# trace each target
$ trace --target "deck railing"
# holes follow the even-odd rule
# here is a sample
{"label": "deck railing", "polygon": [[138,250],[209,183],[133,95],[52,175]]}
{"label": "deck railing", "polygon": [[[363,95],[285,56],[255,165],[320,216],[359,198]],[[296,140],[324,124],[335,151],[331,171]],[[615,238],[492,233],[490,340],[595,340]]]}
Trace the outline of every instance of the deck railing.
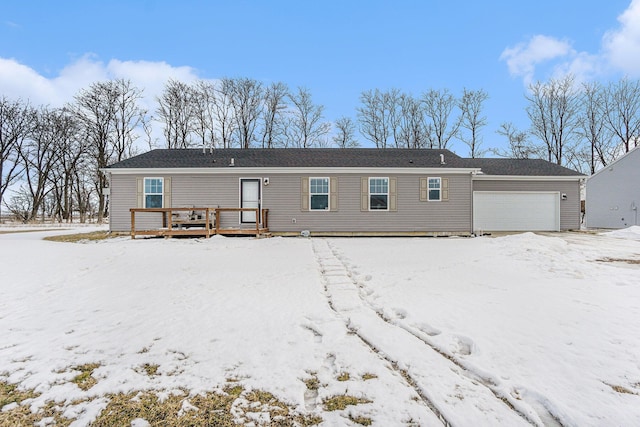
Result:
{"label": "deck railing", "polygon": [[[214,234],[229,235],[254,235],[258,237],[269,232],[268,227],[268,209],[250,208],[188,207],[173,207],[171,208],[131,208],[131,237],[142,236],[203,236],[208,238]],[[242,224],[238,227],[222,227],[222,220],[221,215],[225,212],[238,212],[240,216],[244,212],[253,212],[256,218],[255,226],[243,228],[244,225],[250,226],[253,222]],[[136,229],[136,216],[139,213],[161,214],[161,226],[140,230]]]}

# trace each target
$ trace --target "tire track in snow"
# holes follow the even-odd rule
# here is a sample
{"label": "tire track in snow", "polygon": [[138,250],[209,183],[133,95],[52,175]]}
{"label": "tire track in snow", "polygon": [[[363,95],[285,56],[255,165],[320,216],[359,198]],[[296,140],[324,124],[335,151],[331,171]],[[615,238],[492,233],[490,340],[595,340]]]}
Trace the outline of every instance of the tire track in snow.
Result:
{"label": "tire track in snow", "polygon": [[[373,311],[385,322],[404,330],[461,369],[463,374],[469,378],[479,382],[494,394],[494,396],[532,425],[551,427],[564,427],[563,423],[546,402],[546,398],[516,399],[508,393],[502,392],[489,374],[479,372],[478,369],[471,367],[463,361],[444,351],[429,339],[429,334],[422,330],[411,326],[399,319],[389,318],[383,311],[376,307],[360,292],[359,294],[362,301],[367,307]],[[343,260],[338,250],[327,241],[327,246],[336,260],[342,264],[354,286],[362,291],[367,288],[356,280],[351,269]]]}
{"label": "tire track in snow", "polygon": [[474,425],[544,425],[541,421],[523,410],[515,407],[483,378],[434,346],[416,332],[387,318],[361,295],[361,285],[353,278],[353,274],[326,239],[312,239],[312,246],[317,261],[321,268],[329,305],[342,319],[350,331],[381,357],[389,362],[445,425],[467,424],[472,421]]}
{"label": "tire track in snow", "polygon": [[[393,370],[403,378],[407,385],[413,389],[427,407],[442,423],[446,427],[451,427],[452,425],[441,412],[428,396],[425,395],[421,389],[406,371],[398,366],[398,363],[383,353],[371,342],[360,334],[358,329],[349,324],[348,320],[343,318],[343,314],[335,305],[331,294],[329,277],[337,277],[341,275],[350,277],[349,272],[345,269],[343,264],[331,252],[329,257],[326,251],[319,251],[318,246],[313,239],[312,244],[313,252],[321,270],[325,293],[329,307],[343,320],[348,331],[356,336],[374,353],[383,360],[389,363]],[[327,244],[326,249],[332,250]]]}

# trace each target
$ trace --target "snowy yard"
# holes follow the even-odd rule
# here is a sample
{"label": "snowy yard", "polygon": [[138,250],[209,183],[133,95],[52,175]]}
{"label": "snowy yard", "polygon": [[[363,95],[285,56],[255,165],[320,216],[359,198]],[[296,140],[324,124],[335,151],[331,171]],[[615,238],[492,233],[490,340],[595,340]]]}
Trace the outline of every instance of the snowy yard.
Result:
{"label": "snowy yard", "polygon": [[[568,233],[541,235],[527,233],[494,238],[237,238],[132,240],[124,237],[82,244],[43,241],[41,237],[66,231],[0,234],[0,382],[36,393],[20,403],[5,403],[0,416],[25,406],[34,412],[54,401],[59,412],[81,427],[97,419],[114,394],[153,390],[161,396],[180,395],[181,412],[198,411],[197,393],[220,392],[237,383],[245,391],[233,401],[232,414],[237,423],[261,425],[279,421],[268,405],[249,401],[246,394],[255,389],[271,393],[295,413],[322,417],[324,426],[371,424],[376,426],[419,425],[493,426],[497,425],[640,426],[640,226],[607,235]],[[333,396],[351,396],[352,404],[336,411],[328,404]],[[90,386],[81,388],[76,380],[83,366],[90,366]],[[131,425],[149,425],[139,417]]]}

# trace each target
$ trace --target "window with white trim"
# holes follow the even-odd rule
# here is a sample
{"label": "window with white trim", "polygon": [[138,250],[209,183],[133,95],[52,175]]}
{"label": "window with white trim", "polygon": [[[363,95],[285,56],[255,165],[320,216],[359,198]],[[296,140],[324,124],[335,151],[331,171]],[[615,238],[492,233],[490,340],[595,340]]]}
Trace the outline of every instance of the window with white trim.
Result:
{"label": "window with white trim", "polygon": [[428,180],[428,201],[441,201],[441,177],[429,177]]}
{"label": "window with white trim", "polygon": [[309,184],[310,210],[329,210],[329,178],[325,177],[320,178],[309,178]]}
{"label": "window with white trim", "polygon": [[389,210],[389,178],[369,178],[369,210]]}
{"label": "window with white trim", "polygon": [[144,208],[163,208],[163,196],[164,178],[144,178]]}

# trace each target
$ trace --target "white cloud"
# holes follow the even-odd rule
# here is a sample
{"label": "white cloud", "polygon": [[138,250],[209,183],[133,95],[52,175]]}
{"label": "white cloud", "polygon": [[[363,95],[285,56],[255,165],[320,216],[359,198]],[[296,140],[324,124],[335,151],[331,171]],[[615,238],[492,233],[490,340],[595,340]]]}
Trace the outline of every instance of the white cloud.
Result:
{"label": "white cloud", "polygon": [[632,77],[640,77],[640,0],[632,0],[630,6],[617,18],[620,23],[620,28],[607,32],[603,39],[603,54],[613,67]]}
{"label": "white cloud", "polygon": [[575,53],[571,47],[570,42],[543,35],[535,35],[526,43],[521,43],[513,47],[504,49],[499,59],[506,61],[510,73],[515,76],[523,77],[526,83],[533,81],[536,65],[561,57],[566,57]]}
{"label": "white cloud", "polygon": [[576,83],[585,82],[592,80],[596,77],[604,72],[605,65],[602,59],[599,55],[593,55],[586,52],[580,52],[573,55],[569,61],[562,62],[554,66],[552,74],[552,78],[560,78],[569,74],[574,75]]}
{"label": "white cloud", "polygon": [[[522,77],[525,85],[531,83],[537,75],[541,73],[541,68],[548,72],[546,77],[560,77],[569,73],[575,75],[577,81],[587,81],[609,73],[621,73],[634,78],[640,77],[640,0],[632,0],[629,6],[618,18],[620,24],[619,28],[606,32],[601,41],[601,51],[594,53],[575,51],[570,43],[550,36],[542,35],[536,35],[527,42],[506,48],[501,54],[500,59],[505,61],[512,76]],[[551,68],[543,68],[543,65]]]}
{"label": "white cloud", "polygon": [[162,93],[166,82],[170,79],[175,79],[187,83],[191,82],[198,78],[193,68],[186,66],[178,67],[174,67],[164,62],[134,61],[122,61],[114,59],[107,64],[106,69],[110,78],[122,78],[131,80],[135,86],[143,90],[143,98],[140,103],[142,107],[151,113],[156,109],[156,97]]}
{"label": "white cloud", "polygon": [[[13,99],[29,100],[33,106],[47,105],[53,107],[60,107],[73,100],[74,96],[82,89],[88,88],[92,83],[112,79],[128,79],[135,86],[143,91],[143,96],[138,105],[153,115],[156,108],[156,97],[162,93],[166,81],[171,78],[187,83],[191,82],[198,78],[195,69],[185,66],[175,67],[163,62],[110,60],[106,65],[94,55],[88,54],[62,68],[57,75],[52,77],[43,76],[33,69],[15,60],[0,57],[0,95]],[[162,126],[153,124],[152,141],[162,141]],[[140,131],[140,144],[145,139]],[[146,147],[137,147],[143,151]]]}
{"label": "white cloud", "polygon": [[180,67],[175,67],[163,62],[135,61],[124,61],[113,59],[106,64],[101,61],[93,55],[88,54],[65,66],[55,77],[45,77],[33,69],[13,59],[0,58],[0,93],[12,99],[19,99],[30,100],[33,105],[48,105],[56,107],[71,101],[78,91],[84,88],[88,88],[91,83],[105,80],[122,78],[130,80],[137,87],[144,90],[144,103],[146,108],[151,108],[155,102],[155,97],[161,93],[167,80],[173,78],[186,82],[194,81],[198,76],[193,68],[184,66]]}

